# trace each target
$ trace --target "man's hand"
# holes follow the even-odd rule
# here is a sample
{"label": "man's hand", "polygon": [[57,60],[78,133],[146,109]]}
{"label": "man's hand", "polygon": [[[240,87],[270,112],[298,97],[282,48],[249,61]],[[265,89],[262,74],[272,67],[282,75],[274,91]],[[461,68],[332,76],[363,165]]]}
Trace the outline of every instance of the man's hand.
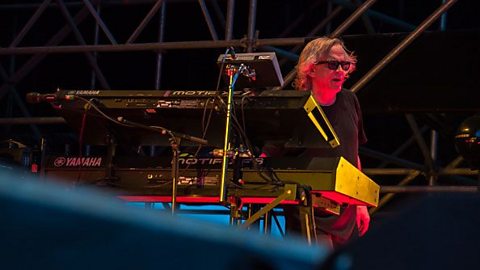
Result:
{"label": "man's hand", "polygon": [[362,236],[368,231],[370,220],[370,216],[368,210],[366,206],[357,206],[357,212],[356,223],[359,231],[359,235]]}

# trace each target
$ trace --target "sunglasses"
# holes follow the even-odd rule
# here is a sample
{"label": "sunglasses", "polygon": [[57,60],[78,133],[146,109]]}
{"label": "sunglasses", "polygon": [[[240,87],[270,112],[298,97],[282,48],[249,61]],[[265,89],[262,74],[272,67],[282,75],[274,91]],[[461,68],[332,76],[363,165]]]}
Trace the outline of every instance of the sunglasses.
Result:
{"label": "sunglasses", "polygon": [[320,61],[313,63],[316,65],[323,64],[327,64],[328,69],[333,70],[337,70],[340,65],[344,71],[348,71],[350,68],[352,63],[347,61],[343,61],[332,60],[328,61]]}

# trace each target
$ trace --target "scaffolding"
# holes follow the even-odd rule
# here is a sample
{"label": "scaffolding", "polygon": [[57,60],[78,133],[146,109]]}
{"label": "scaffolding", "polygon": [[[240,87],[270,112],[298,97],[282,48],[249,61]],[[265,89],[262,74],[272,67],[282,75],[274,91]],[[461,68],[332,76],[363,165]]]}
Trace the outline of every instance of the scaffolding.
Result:
{"label": "scaffolding", "polygon": [[[89,75],[84,77],[83,87],[93,89],[112,89],[116,77],[106,74],[105,59],[115,62],[115,56],[134,52],[145,53],[151,60],[152,77],[150,89],[164,89],[165,74],[172,66],[164,59],[173,51],[192,51],[200,55],[207,50],[221,51],[232,46],[242,52],[265,51],[275,51],[279,56],[285,76],[283,88],[289,88],[295,74],[294,65],[304,44],[316,36],[326,35],[338,37],[348,34],[374,34],[383,32],[375,21],[380,21],[383,28],[391,32],[407,32],[406,37],[350,87],[351,91],[358,92],[421,35],[428,30],[446,30],[447,11],[458,1],[445,0],[435,6],[425,18],[413,23],[374,9],[375,0],[322,0],[312,1],[267,1],[260,3],[256,1],[214,0],[205,1],[145,0],[126,1],[116,0],[84,0],[80,1],[54,0],[43,0],[25,4],[0,4],[0,13],[14,14],[3,18],[2,24],[8,27],[3,33],[0,55],[0,99],[7,100],[9,105],[0,121],[1,126],[29,125],[35,137],[39,140],[42,135],[37,125],[48,124],[64,124],[64,119],[57,117],[34,117],[21,96],[27,91],[25,80],[38,69],[48,56],[81,55]],[[364,167],[364,172],[383,185],[382,192],[389,194],[382,197],[380,207],[393,197],[393,193],[408,192],[477,192],[477,182],[478,170],[462,167],[464,161],[458,156],[452,156],[449,162],[443,166],[438,163],[439,130],[427,125],[420,127],[414,113],[405,113],[404,118],[412,133],[394,152],[387,153],[363,147],[360,152],[362,156],[381,161],[378,167]],[[286,16],[290,5],[298,5],[289,19],[278,19],[263,5],[282,5]],[[403,158],[401,154],[416,145],[424,164]],[[281,25],[271,37],[260,38],[266,31],[262,31],[258,19],[263,18],[262,28],[269,17],[271,25],[265,27],[275,28],[275,24]],[[440,177],[452,177],[462,184],[445,186],[438,182]],[[395,185],[389,185],[381,179],[385,176],[394,176],[400,178]],[[182,27],[190,28],[194,41],[174,31],[182,31]],[[399,8],[408,9],[404,1],[397,1]],[[420,181],[420,186],[407,186],[415,180]],[[179,25],[168,25],[173,16]],[[13,115],[19,109],[21,116]],[[182,16],[189,17],[179,21]]]}

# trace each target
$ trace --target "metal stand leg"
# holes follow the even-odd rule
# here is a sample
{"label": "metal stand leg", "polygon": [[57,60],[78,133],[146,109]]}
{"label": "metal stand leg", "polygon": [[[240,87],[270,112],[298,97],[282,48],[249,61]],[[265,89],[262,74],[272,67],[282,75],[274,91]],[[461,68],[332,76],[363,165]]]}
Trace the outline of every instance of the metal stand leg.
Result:
{"label": "metal stand leg", "polygon": [[245,222],[242,226],[242,227],[246,228],[250,226],[252,224],[258,219],[262,216],[264,215],[275,207],[279,205],[282,201],[291,196],[292,192],[292,190],[290,189],[286,189],[284,193],[276,198],[275,200],[270,203],[266,205],[247,220]]}
{"label": "metal stand leg", "polygon": [[179,152],[180,138],[171,138],[171,145],[173,154],[172,163],[172,187],[171,208],[171,214],[173,215],[175,214],[176,206],[176,202],[177,188],[179,173]]}
{"label": "metal stand leg", "polygon": [[265,235],[266,235],[270,234],[271,230],[271,224],[272,216],[270,212],[266,212],[268,213],[265,213],[264,218],[263,231]]}
{"label": "metal stand leg", "polygon": [[230,225],[237,225],[240,221],[241,218],[242,204],[239,198],[235,197],[230,197],[229,201],[230,205],[230,217],[229,221]]}
{"label": "metal stand leg", "polygon": [[308,206],[309,210],[307,214],[306,212],[304,218],[305,220],[305,230],[307,238],[307,242],[311,245],[317,242],[317,238],[316,231],[314,213],[314,209],[310,202],[310,205]]}

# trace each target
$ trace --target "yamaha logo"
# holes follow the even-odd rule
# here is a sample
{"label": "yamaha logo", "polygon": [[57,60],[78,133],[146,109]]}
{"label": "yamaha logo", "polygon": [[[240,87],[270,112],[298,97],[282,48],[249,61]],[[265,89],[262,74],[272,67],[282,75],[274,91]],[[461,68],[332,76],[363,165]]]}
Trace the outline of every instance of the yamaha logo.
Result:
{"label": "yamaha logo", "polygon": [[54,167],[101,167],[102,165],[102,157],[56,157],[53,163]]}
{"label": "yamaha logo", "polygon": [[76,90],[75,93],[75,95],[86,96],[97,96],[101,93],[100,92],[99,90]]}
{"label": "yamaha logo", "polygon": [[66,162],[66,158],[64,157],[57,157],[54,161],[54,166],[56,167],[60,167],[64,166]]}

